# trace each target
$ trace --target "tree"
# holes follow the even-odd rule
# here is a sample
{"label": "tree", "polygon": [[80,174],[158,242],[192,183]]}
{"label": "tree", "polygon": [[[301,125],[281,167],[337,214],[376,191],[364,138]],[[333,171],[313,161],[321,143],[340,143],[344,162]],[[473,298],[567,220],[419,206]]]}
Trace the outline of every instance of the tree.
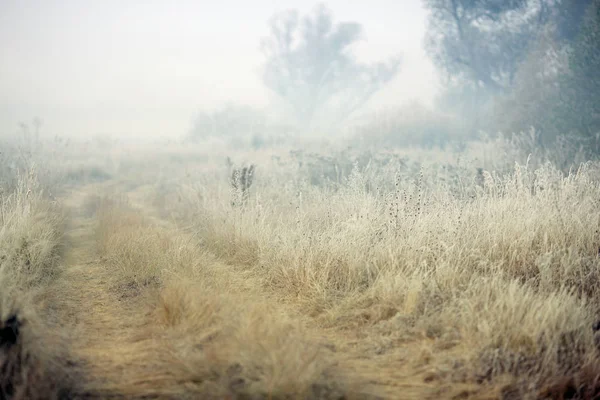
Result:
{"label": "tree", "polygon": [[438,99],[438,105],[463,117],[470,135],[474,135],[487,124],[489,110],[497,96],[508,92],[513,85],[519,66],[525,58],[532,42],[535,38],[540,27],[546,23],[551,14],[548,4],[550,0],[422,0],[430,12],[424,46],[431,59],[441,72],[445,87]]}
{"label": "tree", "polygon": [[547,19],[545,7],[538,6],[537,10],[525,0],[424,0],[425,6],[430,10],[429,27],[425,41],[426,48],[434,62],[451,79],[458,79],[493,92],[501,92],[510,86],[517,68],[527,51],[533,27]]}
{"label": "tree", "polygon": [[494,0],[424,0],[431,13],[429,21],[430,25],[426,43],[429,53],[440,69],[448,75],[447,88],[442,97],[456,109],[462,106],[462,115],[468,115],[475,129],[497,130],[506,133],[526,131],[533,127],[538,135],[536,144],[550,143],[567,135],[576,135],[580,143],[589,142],[597,149],[600,127],[600,0],[515,0],[503,2]]}
{"label": "tree", "polygon": [[[565,54],[569,52],[579,34],[585,12],[592,0],[423,0],[430,11],[429,26],[425,43],[428,53],[438,67],[446,76],[446,88],[441,95],[442,105],[468,117],[472,124],[472,133],[480,129],[506,129],[527,130],[533,125],[545,135],[555,137],[560,129],[564,129],[567,119],[560,111],[561,98],[568,98],[562,76],[568,71]],[[502,122],[494,128],[489,122],[503,118]]]}
{"label": "tree", "polygon": [[[526,131],[533,127],[536,133],[536,145],[552,144],[568,135],[570,141],[585,149],[587,153],[598,152],[600,142],[596,136],[600,131],[600,15],[600,0],[584,1],[564,0],[552,10],[552,17],[540,32],[524,60],[519,66],[511,89],[504,95],[497,98],[490,119],[490,125],[506,133]],[[583,7],[587,3],[587,10]]]}
{"label": "tree", "polygon": [[549,22],[553,26],[552,30],[556,40],[562,44],[568,44],[577,37],[585,14],[593,0],[424,0],[426,7],[430,10],[429,27],[426,39],[426,45],[431,57],[442,70],[454,77],[460,76],[468,81],[475,82],[490,89],[504,91],[511,86],[518,68],[529,52],[532,44],[537,43],[540,35],[546,35]]}
{"label": "tree", "polygon": [[600,134],[600,0],[593,0],[585,12],[582,25],[570,46],[569,63],[569,71],[560,82],[561,90],[561,115],[568,128],[584,136],[593,137]]}
{"label": "tree", "polygon": [[505,133],[528,131],[533,127],[536,133],[536,145],[540,145],[553,142],[562,132],[563,119],[559,111],[561,91],[560,78],[569,73],[567,48],[559,42],[556,26],[548,25],[538,38],[517,70],[512,87],[508,92],[494,99],[492,111],[488,119],[490,129],[497,129]]}
{"label": "tree", "polygon": [[310,129],[319,124],[334,123],[342,121],[366,103],[375,93],[396,76],[400,65],[400,57],[395,57],[388,61],[369,65],[358,62],[351,52],[351,47],[362,38],[363,29],[361,25],[355,22],[334,23],[332,12],[323,5],[318,5],[312,15],[301,18],[297,11],[288,11],[274,15],[269,22],[270,34],[261,40],[261,50],[265,58],[262,80],[267,87],[283,100],[301,128]]}
{"label": "tree", "polygon": [[559,41],[570,43],[578,36],[586,13],[593,1],[594,0],[561,0],[557,5],[553,16],[556,27],[557,37]]}

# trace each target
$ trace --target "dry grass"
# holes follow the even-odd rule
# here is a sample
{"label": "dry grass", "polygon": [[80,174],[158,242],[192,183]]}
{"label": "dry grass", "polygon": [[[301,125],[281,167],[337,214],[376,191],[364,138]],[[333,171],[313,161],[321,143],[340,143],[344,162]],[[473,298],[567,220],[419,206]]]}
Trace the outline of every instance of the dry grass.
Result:
{"label": "dry grass", "polygon": [[424,184],[425,177],[415,176],[412,184],[396,183],[392,190],[374,190],[363,174],[356,170],[342,187],[320,189],[270,180],[270,186],[258,189],[252,204],[243,209],[231,209],[226,202],[226,191],[217,187],[206,188],[201,202],[190,194],[187,219],[196,218],[197,231],[208,249],[261,281],[262,287],[324,327],[365,332],[365,339],[393,343],[392,338],[409,343],[432,340],[433,351],[461,348],[460,355],[451,359],[448,365],[433,365],[440,371],[435,376],[455,382],[492,382],[509,374],[514,391],[530,396],[560,381],[587,381],[575,390],[583,397],[599,392],[596,380],[600,376],[598,343],[592,328],[599,316],[600,262],[598,257],[600,212],[597,203],[600,193],[597,164],[588,164],[567,176],[547,165],[533,171],[519,165],[505,177],[485,173],[481,188],[468,181],[458,195],[452,195],[447,189]]}
{"label": "dry grass", "polygon": [[1,198],[0,211],[0,258],[2,262],[0,266],[0,275],[5,283],[5,287],[14,285],[20,288],[28,288],[44,284],[55,275],[62,242],[63,218],[60,209],[44,199],[42,191],[38,188],[34,173],[21,177],[15,191]]}
{"label": "dry grass", "polygon": [[69,397],[76,390],[77,374],[74,368],[76,361],[71,355],[68,346],[68,338],[57,325],[45,303],[45,299],[53,283],[61,271],[59,263],[62,245],[63,217],[60,209],[45,199],[34,174],[30,173],[18,179],[15,191],[0,199],[0,392],[0,399],[57,399]]}
{"label": "dry grass", "polygon": [[[151,218],[145,219],[130,206],[106,203],[100,208],[96,234],[100,261],[91,271],[97,280],[90,289],[83,283],[70,290],[89,292],[81,296],[102,296],[93,313],[96,320],[100,315],[101,323],[90,320],[86,331],[100,342],[82,341],[75,351],[92,365],[92,374],[85,391],[100,396],[121,396],[129,398],[251,398],[333,398],[342,384],[341,377],[331,382],[325,379],[338,373],[325,355],[326,349],[301,323],[290,318],[285,311],[263,298],[252,278],[243,276],[200,249],[194,239],[152,223]],[[110,342],[112,351],[104,351]],[[81,298],[73,301],[91,303]]]}
{"label": "dry grass", "polygon": [[3,398],[131,398],[135,399],[266,398],[594,398],[600,396],[600,337],[598,333],[600,276],[600,164],[588,163],[566,175],[549,164],[517,165],[510,171],[478,171],[469,162],[425,163],[431,153],[416,155],[417,162],[405,161],[405,155],[380,155],[378,159],[351,161],[313,155],[300,159],[281,150],[234,154],[238,165],[257,163],[256,175],[246,203],[233,205],[228,166],[203,150],[173,148],[156,152],[161,165],[139,154],[106,157],[108,165],[117,165],[110,180],[69,183],[59,200],[70,212],[67,227],[60,207],[48,201],[29,178],[2,199],[1,229],[0,366]]}

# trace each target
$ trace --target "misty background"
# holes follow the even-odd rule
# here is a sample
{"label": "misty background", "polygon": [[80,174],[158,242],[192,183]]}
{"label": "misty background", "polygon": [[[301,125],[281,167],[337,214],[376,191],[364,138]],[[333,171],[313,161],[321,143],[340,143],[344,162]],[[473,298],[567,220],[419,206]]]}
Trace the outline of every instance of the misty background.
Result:
{"label": "misty background", "polygon": [[[263,58],[260,51],[260,39],[269,33],[268,20],[275,12],[295,9],[308,14],[316,4],[300,1],[225,1],[215,2],[193,1],[55,1],[4,0],[0,4],[0,47],[3,53],[0,68],[0,130],[13,133],[20,123],[38,115],[43,121],[44,131],[49,134],[72,135],[102,134],[156,136],[186,134],[198,110],[215,110],[229,102],[264,107],[271,103],[269,92],[261,82],[260,69]],[[403,54],[403,71],[373,101],[374,106],[418,99],[430,103],[435,89],[435,72],[421,46],[425,25],[425,12],[419,0],[401,2],[387,1],[331,1],[326,4],[335,12],[335,20],[359,21],[364,27],[364,38],[354,49],[362,61],[376,61],[397,53]]]}
{"label": "misty background", "polygon": [[312,4],[296,1],[216,2],[166,1],[3,1],[0,5],[0,131],[10,135],[29,128],[30,123],[46,134],[83,137],[184,138],[195,140],[228,136],[230,142],[257,147],[295,136],[334,136],[340,132],[379,144],[443,146],[489,135],[527,132],[534,147],[571,135],[583,140],[581,145],[597,151],[600,126],[599,0],[430,0],[351,2],[338,0]]}

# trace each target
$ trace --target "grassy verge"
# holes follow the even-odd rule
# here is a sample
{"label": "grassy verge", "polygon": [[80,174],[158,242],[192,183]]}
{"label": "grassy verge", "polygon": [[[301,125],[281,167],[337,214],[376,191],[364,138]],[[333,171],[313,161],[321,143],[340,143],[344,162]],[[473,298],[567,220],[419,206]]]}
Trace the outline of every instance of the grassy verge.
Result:
{"label": "grassy verge", "polygon": [[60,273],[60,263],[64,220],[60,208],[48,201],[39,187],[35,175],[20,176],[14,193],[4,193],[0,201],[0,397],[10,399],[56,399],[70,397],[77,385],[73,370],[74,360],[70,357],[67,345],[68,339],[50,314],[44,300],[52,283]]}

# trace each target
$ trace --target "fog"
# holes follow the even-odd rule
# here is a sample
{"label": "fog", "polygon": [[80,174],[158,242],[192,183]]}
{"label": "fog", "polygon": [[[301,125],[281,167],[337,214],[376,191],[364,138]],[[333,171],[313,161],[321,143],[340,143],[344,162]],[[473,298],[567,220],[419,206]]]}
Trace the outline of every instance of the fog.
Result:
{"label": "fog", "polygon": [[[180,137],[188,132],[195,114],[201,110],[214,110],[229,102],[262,107],[270,105],[274,99],[260,81],[260,66],[263,59],[259,50],[260,38],[268,33],[268,20],[274,13],[288,9],[296,9],[302,14],[308,13],[316,4],[298,0],[266,1],[148,1],[3,0],[0,5],[0,132],[10,134],[17,132],[19,123],[37,117],[43,120],[43,132],[50,135],[81,136],[101,135],[143,137]],[[415,101],[430,105],[437,88],[435,70],[422,47],[426,23],[426,12],[420,0],[392,1],[388,0],[356,1],[333,0],[325,3],[333,11],[334,21],[356,21],[364,27],[364,38],[354,50],[360,61],[375,62],[399,53],[403,59],[398,76],[368,101],[367,110]]]}
{"label": "fog", "polygon": [[600,0],[344,0],[284,1],[0,0],[0,399],[376,399],[600,398]]}

